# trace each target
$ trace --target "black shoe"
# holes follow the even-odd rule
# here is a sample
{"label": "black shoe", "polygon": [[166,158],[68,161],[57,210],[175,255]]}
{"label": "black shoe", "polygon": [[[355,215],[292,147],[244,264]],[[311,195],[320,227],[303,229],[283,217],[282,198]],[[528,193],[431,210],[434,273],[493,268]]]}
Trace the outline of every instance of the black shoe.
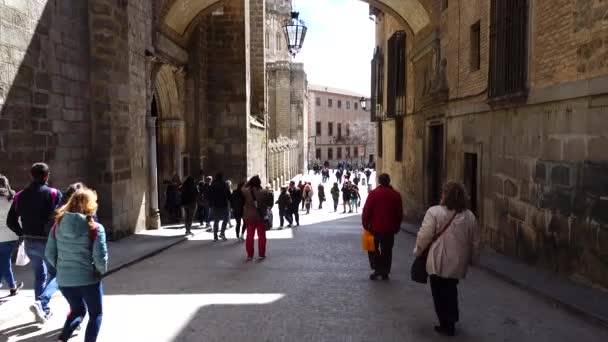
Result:
{"label": "black shoe", "polygon": [[369,277],[369,279],[373,281],[377,280],[380,275],[377,273],[376,272],[372,273]]}
{"label": "black shoe", "polygon": [[451,337],[455,336],[455,328],[447,328],[440,326],[435,326],[434,329],[437,333],[443,336],[447,336]]}
{"label": "black shoe", "polygon": [[381,276],[382,280],[386,281],[390,280],[390,278],[388,274],[384,274],[382,275]]}
{"label": "black shoe", "polygon": [[25,284],[21,281],[16,284],[15,288],[11,288],[10,291],[10,296],[16,296],[21,289],[22,289],[24,285]]}

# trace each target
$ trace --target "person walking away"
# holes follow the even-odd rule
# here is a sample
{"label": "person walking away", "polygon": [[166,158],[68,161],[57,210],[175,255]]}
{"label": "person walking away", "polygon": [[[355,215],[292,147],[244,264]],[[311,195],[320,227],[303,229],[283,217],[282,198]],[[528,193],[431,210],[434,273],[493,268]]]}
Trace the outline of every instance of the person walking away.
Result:
{"label": "person walking away", "polygon": [[181,196],[179,190],[181,183],[180,177],[176,173],[173,177],[171,181],[167,186],[166,191],[166,199],[165,208],[169,214],[171,224],[172,223],[179,223],[180,219],[181,200]]}
{"label": "person walking away", "polygon": [[301,210],[304,211],[305,209],[305,199],[304,192],[306,184],[305,182],[299,181],[298,186],[303,197],[302,198],[302,205]]}
{"label": "person walking away", "polygon": [[[231,203],[232,202],[228,201],[228,226],[229,228],[233,228],[232,221],[233,217]],[[228,186],[230,197],[228,198],[231,198],[233,192],[232,189],[232,182],[229,180],[226,181],[227,188]]]}
{"label": "person walking away", "polygon": [[372,173],[370,169],[366,169],[368,170],[365,170],[365,175],[367,183],[368,185],[370,182],[370,178]]}
{"label": "person walking away", "polygon": [[267,192],[269,197],[267,199],[270,204],[270,205],[266,207],[266,215],[268,218],[269,227],[267,227],[267,231],[273,228],[273,220],[274,216],[272,211],[272,207],[275,203],[274,192],[272,189],[272,185],[271,184],[267,184],[265,188]]}
{"label": "person walking away", "polygon": [[93,342],[97,340],[102,320],[102,304],[103,288],[101,280],[103,275],[107,270],[108,254],[105,229],[101,224],[95,222],[93,218],[97,209],[97,195],[92,189],[82,188],[74,193],[67,203],[58,210],[56,219],[48,240],[45,252],[45,256],[48,261],[57,271],[57,281],[64,297],[69,304],[70,309],[58,341],[68,341],[75,329],[79,327],[88,311],[89,316],[84,342]]}
{"label": "person walking away", "polygon": [[12,263],[11,258],[13,250],[18,246],[18,236],[6,226],[6,219],[12,202],[15,195],[15,192],[11,189],[9,181],[4,175],[0,174],[0,286],[3,280],[5,281],[10,291],[10,296],[14,296],[18,294],[19,290],[23,288],[24,284],[23,282],[16,282],[12,268]]}
{"label": "person walking away", "polygon": [[345,182],[348,181],[350,181],[351,173],[349,169],[348,168],[345,174],[344,173],[344,178]]}
{"label": "person walking away", "polygon": [[[443,189],[440,205],[429,208],[425,215],[416,240],[415,255],[419,256],[430,246],[426,267],[429,275],[431,291],[439,324],[435,329],[440,335],[455,336],[455,324],[459,320],[458,297],[457,286],[460,280],[465,278],[469,265],[473,265],[478,262],[480,250],[480,234],[474,214],[466,208],[466,199],[465,190],[462,184],[454,182],[448,182]],[[440,233],[444,229],[446,230],[432,243],[435,236]]]}
{"label": "person walking away", "polygon": [[211,224],[210,224],[212,216],[210,199],[211,195],[211,191],[212,177],[208,175],[202,185],[199,182],[200,205],[201,203],[203,214],[202,212],[201,226],[208,228],[207,232],[211,232]]}
{"label": "person walking away", "polygon": [[356,184],[352,184],[350,189],[351,203],[351,213],[353,208],[354,208],[355,212],[358,213],[358,209],[361,199],[358,186]]}
{"label": "person walking away", "polygon": [[375,243],[375,252],[369,252],[370,267],[374,270],[369,279],[374,280],[381,276],[383,280],[388,280],[391,269],[392,261],[392,251],[394,243],[394,235],[399,232],[401,223],[403,216],[402,199],[400,194],[391,187],[390,182],[390,178],[388,174],[383,174],[379,176],[379,186],[369,194],[363,209],[362,220],[364,229],[369,231],[374,237]]}
{"label": "person walking away", "polygon": [[343,174],[341,169],[338,169],[335,174],[336,176],[337,181],[340,185],[342,182],[342,176]]}
{"label": "person walking away", "polygon": [[299,225],[299,206],[301,201],[302,203],[302,193],[299,187],[300,186],[296,187],[295,182],[291,180],[289,187],[289,195],[290,193],[292,204],[291,202],[291,207],[290,211],[293,216],[292,221],[292,225],[294,221],[298,227]]}
{"label": "person walking away", "polygon": [[279,207],[280,229],[283,229],[285,219],[288,223],[288,227],[291,227],[293,223],[290,210],[292,203],[291,197],[287,190],[287,187],[281,187],[281,191],[277,203]]}
{"label": "person walking away", "polygon": [[325,194],[325,190],[323,184],[319,184],[318,187],[319,208],[320,209],[322,209],[323,202],[326,200]]}
{"label": "person walking away", "polygon": [[188,176],[184,182],[180,187],[179,190],[181,194],[181,204],[184,210],[185,231],[185,235],[192,235],[191,229],[196,207],[197,204],[198,192],[193,176]]}
{"label": "person walking away", "polygon": [[334,182],[333,186],[330,191],[333,200],[334,208],[334,212],[337,212],[338,203],[339,203],[340,190],[337,182]]}
{"label": "person walking away", "polygon": [[218,173],[213,181],[210,191],[210,200],[214,221],[213,231],[214,235],[214,241],[218,241],[218,237],[219,221],[222,220],[222,227],[219,237],[226,242],[225,232],[228,222],[228,205],[230,197],[230,191],[227,185],[223,179],[223,173]]}
{"label": "person walking away", "polygon": [[352,211],[351,204],[350,198],[351,200],[350,193],[350,186],[349,182],[345,180],[345,181],[342,187],[342,197],[344,209],[343,213],[347,213],[347,206],[349,207],[349,211],[353,212]]}
{"label": "person walking away", "polygon": [[48,265],[44,257],[44,253],[49,233],[54,222],[54,216],[55,210],[62,201],[62,193],[57,189],[51,187],[47,184],[50,174],[48,165],[44,163],[34,163],[30,171],[32,181],[30,185],[22,191],[16,194],[9,210],[6,222],[8,227],[16,234],[24,239],[26,253],[30,260],[34,274],[34,293],[36,299],[30,310],[34,313],[37,323],[45,323],[52,315],[49,306],[49,302],[57,289],[57,283],[55,277],[56,272],[52,265]]}
{"label": "person walking away", "polygon": [[304,201],[306,210],[306,214],[310,214],[310,211],[313,199],[314,193],[312,186],[310,182],[309,182],[305,184],[304,193]]}
{"label": "person walking away", "polygon": [[254,238],[257,231],[258,238],[258,254],[261,261],[266,257],[266,229],[264,219],[267,209],[272,207],[273,203],[272,196],[268,191],[262,189],[259,176],[253,176],[242,190],[245,199],[244,214],[245,223],[247,226],[246,249],[247,255],[247,261],[252,261],[254,254]]}
{"label": "person walking away", "polygon": [[355,186],[358,186],[360,182],[360,178],[358,173],[356,170],[354,174],[353,182]]}
{"label": "person walking away", "polygon": [[[233,211],[234,216],[236,223],[236,236],[239,241],[244,241],[245,231],[245,226],[243,222],[243,214],[245,199],[242,192],[245,182],[241,182],[237,185],[237,189],[232,193],[230,200],[231,207]],[[242,231],[240,230],[242,226]]]}

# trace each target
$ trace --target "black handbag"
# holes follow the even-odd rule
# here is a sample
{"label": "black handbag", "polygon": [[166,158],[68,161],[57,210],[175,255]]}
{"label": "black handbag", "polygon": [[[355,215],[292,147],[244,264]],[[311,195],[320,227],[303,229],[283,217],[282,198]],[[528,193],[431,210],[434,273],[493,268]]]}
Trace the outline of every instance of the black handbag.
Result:
{"label": "black handbag", "polygon": [[428,280],[428,274],[426,268],[427,260],[430,249],[433,244],[449,227],[453,221],[457,213],[455,213],[452,217],[437,235],[434,236],[433,239],[426,248],[422,254],[416,257],[411,267],[411,279],[416,282],[426,284]]}

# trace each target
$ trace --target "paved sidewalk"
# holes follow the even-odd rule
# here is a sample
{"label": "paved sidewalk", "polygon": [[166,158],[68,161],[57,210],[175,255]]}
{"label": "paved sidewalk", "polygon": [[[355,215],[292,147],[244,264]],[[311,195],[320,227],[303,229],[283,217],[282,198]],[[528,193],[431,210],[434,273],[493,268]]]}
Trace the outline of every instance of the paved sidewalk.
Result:
{"label": "paved sidewalk", "polygon": [[[108,242],[109,258],[109,264],[107,276],[115,272],[147,258],[155,255],[188,239],[184,235],[185,230],[176,225],[165,229],[145,231],[127,237],[118,241],[112,242]],[[8,297],[9,291],[4,287],[0,289],[0,325],[5,320],[10,319],[28,312],[28,307],[34,300],[33,289],[32,291],[33,277],[30,265],[28,265],[24,267],[19,267],[15,266],[14,269],[16,279],[25,283],[25,287],[19,295],[14,297]],[[195,234],[203,230],[193,230]]]}
{"label": "paved sidewalk", "polygon": [[[481,254],[479,267],[503,280],[523,288],[572,312],[601,324],[608,326],[608,292],[587,287],[575,283],[546,270],[531,266],[513,258],[500,254],[486,247]],[[406,232],[413,234],[418,233],[419,225],[404,223],[403,228]]]}

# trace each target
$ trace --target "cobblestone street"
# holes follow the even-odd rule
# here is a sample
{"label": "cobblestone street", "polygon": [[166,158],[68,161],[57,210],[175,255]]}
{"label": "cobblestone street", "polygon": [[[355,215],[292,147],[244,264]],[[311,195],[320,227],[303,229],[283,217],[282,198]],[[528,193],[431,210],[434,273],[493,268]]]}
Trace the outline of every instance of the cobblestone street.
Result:
{"label": "cobblestone street", "polygon": [[[222,243],[213,243],[209,233],[201,232],[194,238],[167,251],[109,276],[105,281],[104,321],[100,341],[370,341],[443,341],[434,332],[435,316],[429,289],[409,280],[409,267],[412,260],[413,236],[403,233],[397,236],[391,282],[372,282],[367,278],[370,272],[367,259],[360,246],[360,216],[329,213],[329,208],[303,215],[301,227],[294,229],[274,230],[269,233],[268,258],[264,262],[245,263],[244,245],[233,239]],[[608,331],[557,308],[543,300],[477,269],[473,269],[469,276],[460,286],[461,312],[460,334],[454,341],[608,341]],[[26,309],[31,300],[31,291],[25,291],[22,296],[11,299],[22,303],[20,313],[0,322],[0,341],[47,341],[56,338],[68,309],[64,299],[58,296],[51,302],[55,315],[43,328],[33,323],[33,315]],[[73,341],[81,341],[85,333],[81,332]],[[227,237],[233,238],[234,230],[228,230]]]}

